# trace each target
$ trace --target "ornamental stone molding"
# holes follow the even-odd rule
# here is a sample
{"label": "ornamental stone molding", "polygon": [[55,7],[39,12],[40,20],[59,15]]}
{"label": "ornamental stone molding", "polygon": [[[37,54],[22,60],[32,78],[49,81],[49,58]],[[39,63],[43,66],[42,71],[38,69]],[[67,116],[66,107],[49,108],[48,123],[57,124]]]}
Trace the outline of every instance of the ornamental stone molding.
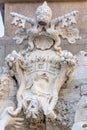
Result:
{"label": "ornamental stone molding", "polygon": [[[5,130],[8,128],[12,129],[11,128],[15,127],[15,129],[21,129],[23,124],[26,120],[27,124],[25,125],[24,129],[33,129],[31,128],[37,129],[39,125],[47,119],[52,121],[55,122],[59,119],[58,108],[57,106],[59,101],[59,95],[60,89],[68,83],[72,77],[72,74],[74,70],[74,66],[75,66],[77,62],[77,58],[71,53],[66,50],[62,50],[61,45],[61,38],[65,39],[71,44],[75,44],[76,40],[80,39],[79,35],[79,31],[76,27],[76,22],[75,18],[78,13],[78,11],[73,11],[63,16],[58,17],[54,19],[52,19],[52,11],[48,5],[47,6],[47,2],[45,2],[37,8],[36,13],[36,17],[33,19],[14,12],[9,13],[12,15],[13,19],[12,24],[19,27],[15,34],[14,41],[15,39],[17,44],[25,44],[25,40],[27,41],[28,45],[27,49],[23,50],[20,50],[20,52],[16,52],[14,49],[5,59],[6,66],[2,68],[1,72],[0,85],[0,99],[2,100],[7,97],[9,103],[5,106],[5,110],[4,108],[2,108],[2,112],[0,118],[0,126],[1,130]],[[29,28],[26,28],[26,23],[31,25],[30,26]],[[15,97],[15,99],[11,98],[9,97]],[[64,107],[65,109],[65,105],[64,103]],[[10,94],[7,93],[10,92]]]}

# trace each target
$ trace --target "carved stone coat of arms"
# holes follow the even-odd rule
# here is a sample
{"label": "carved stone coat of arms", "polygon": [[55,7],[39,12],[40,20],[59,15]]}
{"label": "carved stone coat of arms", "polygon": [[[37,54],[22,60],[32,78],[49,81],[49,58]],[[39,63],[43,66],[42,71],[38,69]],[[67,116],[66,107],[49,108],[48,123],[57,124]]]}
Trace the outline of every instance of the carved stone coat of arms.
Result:
{"label": "carved stone coat of arms", "polygon": [[[23,50],[17,53],[15,50],[5,58],[6,64],[6,69],[3,70],[1,77],[1,85],[0,94],[1,100],[5,95],[8,91],[10,85],[12,87],[16,86],[15,94],[16,96],[15,101],[16,99],[16,105],[14,101],[10,99],[11,102],[10,105],[7,105],[6,109],[2,109],[2,112],[0,122],[0,127],[4,130],[9,126],[20,128],[25,119],[26,119],[28,123],[32,124],[33,120],[39,122],[45,118],[51,119],[56,121],[58,117],[55,108],[58,102],[60,88],[69,81],[71,77],[74,67],[77,62],[77,60],[75,56],[71,53],[66,50],[62,50],[60,46],[61,46],[61,38],[69,40],[67,41],[72,44],[75,43],[76,39],[80,39],[78,30],[76,27],[76,22],[75,17],[78,13],[78,11],[72,11],[72,12],[59,17],[54,19],[52,19],[52,11],[45,1],[42,5],[37,8],[36,13],[36,17],[34,18],[27,17],[13,12],[11,12],[11,14],[14,18],[14,19],[12,23],[13,24],[17,26],[18,24],[19,28],[16,32],[16,36],[13,38],[15,39],[17,44],[21,44],[21,43],[25,44],[25,40],[27,40],[28,46],[26,50]],[[30,23],[30,28],[26,28],[26,23]],[[30,125],[29,128],[27,129],[30,129]]]}

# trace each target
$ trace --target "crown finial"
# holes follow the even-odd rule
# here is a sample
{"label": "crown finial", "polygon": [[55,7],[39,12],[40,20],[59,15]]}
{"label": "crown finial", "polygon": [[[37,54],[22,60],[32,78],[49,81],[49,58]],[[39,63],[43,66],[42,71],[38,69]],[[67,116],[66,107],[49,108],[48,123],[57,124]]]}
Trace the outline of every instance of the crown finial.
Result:
{"label": "crown finial", "polygon": [[37,8],[36,12],[37,18],[37,22],[42,25],[48,25],[50,23],[52,16],[52,11],[50,7],[48,6],[46,1],[44,1],[44,3]]}
{"label": "crown finial", "polygon": [[47,3],[47,1],[45,1],[44,0],[43,5],[48,6]]}

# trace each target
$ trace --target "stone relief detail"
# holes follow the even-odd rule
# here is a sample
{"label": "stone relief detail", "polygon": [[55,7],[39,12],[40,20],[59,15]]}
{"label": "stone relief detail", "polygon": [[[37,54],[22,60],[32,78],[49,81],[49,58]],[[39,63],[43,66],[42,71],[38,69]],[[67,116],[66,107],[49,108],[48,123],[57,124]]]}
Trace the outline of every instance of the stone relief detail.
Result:
{"label": "stone relief detail", "polygon": [[0,77],[0,99],[7,97],[5,96],[8,95],[9,88],[8,90],[9,83],[9,80],[8,75],[6,76],[7,75],[2,75],[2,77]]}
{"label": "stone relief detail", "polygon": [[14,84],[9,74],[7,72],[0,75],[0,126],[1,130],[5,130],[8,126],[13,126],[13,124],[15,128],[20,128],[20,126],[21,126],[23,122],[23,118],[12,116],[8,113],[11,111],[13,111],[13,107],[15,110],[16,106],[16,105],[13,99],[12,98],[10,90],[10,86],[11,88],[13,84],[14,87]]}
{"label": "stone relief detail", "polygon": [[[17,31],[16,32],[16,37],[14,38],[16,41],[16,43],[21,44],[26,38],[28,41],[28,45],[29,45],[28,49],[33,51],[35,44],[37,48],[45,50],[45,49],[49,49],[53,44],[54,42],[54,49],[57,50],[58,50],[61,42],[60,40],[60,36],[62,36],[62,38],[66,38],[67,39],[69,43],[75,43],[76,38],[77,39],[80,39],[79,35],[79,31],[75,26],[76,22],[75,17],[77,15],[78,11],[72,11],[72,12],[60,17],[53,19],[52,18],[52,12],[50,8],[48,6],[46,2],[44,2],[43,5],[39,6],[36,11],[36,17],[34,19],[27,17],[24,16],[13,12],[11,12],[11,14],[14,18],[12,24],[17,25],[20,27],[22,27],[22,29],[20,29]],[[31,25],[32,26],[28,29],[26,29],[26,22],[30,23]],[[37,40],[36,40],[37,38],[38,36],[38,41],[40,37],[41,43],[43,44],[43,48]],[[46,37],[45,39],[44,41],[44,37]],[[48,44],[45,43],[47,42]]]}
{"label": "stone relief detail", "polygon": [[[24,43],[24,39],[28,41],[28,48],[17,53],[14,49],[11,54],[7,55],[5,59],[6,65],[6,74],[4,75],[8,75],[4,81],[4,83],[1,77],[1,85],[0,94],[3,94],[1,97],[4,95],[4,87],[7,91],[9,87],[9,80],[12,79],[15,81],[16,86],[17,90],[15,91],[16,101],[16,105],[11,106],[7,106],[7,108],[3,110],[2,114],[0,121],[2,130],[4,130],[9,126],[14,126],[18,128],[22,127],[23,121],[24,118],[28,123],[28,129],[33,128],[33,123],[35,128],[37,128],[38,124],[42,123],[45,118],[47,119],[54,120],[52,121],[58,120],[58,115],[56,110],[55,110],[58,103],[60,89],[66,84],[68,83],[72,76],[72,74],[74,70],[74,66],[75,66],[77,62],[77,58],[71,53],[66,50],[62,50],[60,46],[61,44],[61,35],[63,39],[67,39],[69,43],[75,43],[77,39],[80,39],[79,35],[79,31],[75,26],[76,22],[75,17],[78,12],[79,11],[74,11],[63,16],[53,19],[52,18],[52,11],[45,1],[42,5],[37,8],[36,12],[36,16],[34,19],[12,12],[11,13],[11,14],[14,18],[12,24],[17,25],[21,28],[16,31],[16,35],[14,39],[15,39],[17,44],[19,44]],[[31,24],[30,28],[26,29],[26,22],[27,22]],[[20,116],[22,113],[23,117]],[[13,100],[13,104],[15,104],[14,102]],[[34,120],[35,124],[33,122]]]}

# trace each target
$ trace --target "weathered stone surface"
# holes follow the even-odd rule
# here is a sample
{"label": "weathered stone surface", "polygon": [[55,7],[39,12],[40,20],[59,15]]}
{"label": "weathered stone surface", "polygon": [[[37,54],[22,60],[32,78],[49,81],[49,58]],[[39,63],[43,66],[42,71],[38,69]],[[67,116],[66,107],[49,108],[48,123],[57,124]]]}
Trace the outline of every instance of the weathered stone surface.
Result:
{"label": "weathered stone surface", "polygon": [[1,67],[4,63],[5,51],[5,46],[0,46],[0,65]]}
{"label": "weathered stone surface", "polygon": [[[56,112],[57,110],[59,114],[58,115],[58,122],[56,122],[56,126],[55,126],[55,122],[50,122],[50,120],[48,124],[47,122],[47,128],[49,129],[54,128],[54,125],[57,130],[58,129],[58,125],[62,130],[67,129],[65,130],[70,129],[71,129],[72,126],[74,122],[75,114],[75,113],[77,109],[77,105],[82,95],[87,95],[86,91],[87,87],[87,77],[85,74],[84,77],[82,77],[84,76],[79,74],[82,73],[83,70],[80,70],[81,65],[84,69],[84,64],[85,64],[87,60],[86,55],[85,57],[86,52],[81,52],[77,54],[77,57],[79,61],[79,64],[76,65],[73,75],[72,79],[68,84],[68,85],[62,88],[61,88],[59,96],[59,100],[57,105]],[[87,73],[87,71],[86,67],[84,71],[86,71]],[[80,71],[77,71],[77,69],[78,67],[79,68],[78,70]],[[80,130],[78,129],[77,129],[76,130]],[[62,121],[62,125],[61,123]],[[72,129],[74,130],[76,129]],[[68,127],[70,128],[67,128]]]}
{"label": "weathered stone surface", "polygon": [[[72,77],[74,77],[72,85],[75,85],[75,87],[77,90],[79,89],[80,91],[77,91],[77,95],[81,96],[80,97],[78,101],[80,103],[77,103],[75,107],[76,107],[76,111],[75,109],[76,112],[75,117],[75,123],[72,128],[72,130],[83,130],[84,128],[82,126],[87,123],[86,120],[87,122],[86,114],[87,116],[86,112],[87,102],[87,82],[86,77],[87,67],[86,69],[87,63],[86,65],[87,61],[87,55],[86,57],[87,52],[82,51],[77,55],[78,59],[78,67],[76,67],[74,74],[76,74]],[[78,99],[78,98],[79,97],[75,98]],[[78,68],[80,69],[77,69]]]}
{"label": "weathered stone surface", "polygon": [[[3,80],[1,76],[1,101],[4,96],[7,89],[8,98],[17,96],[15,97],[16,104],[13,100],[13,102],[16,106],[16,109],[12,106],[7,107],[2,113],[0,123],[1,129],[5,130],[6,127],[10,126],[14,127],[18,127],[21,129],[23,123],[26,130],[29,129],[37,130],[41,129],[46,130],[44,129],[49,129],[48,126],[52,129],[56,130],[57,129],[70,129],[72,125],[74,116],[75,108],[71,107],[78,101],[79,95],[77,96],[76,94],[79,89],[75,93],[72,88],[66,89],[60,87],[66,85],[72,76],[72,74],[74,67],[77,62],[77,58],[71,53],[66,50],[62,50],[60,46],[61,46],[61,42],[60,38],[62,37],[67,39],[69,43],[75,43],[79,36],[79,32],[77,28],[73,26],[76,22],[75,17],[78,11],[73,11],[61,17],[56,18],[51,20],[52,16],[52,11],[45,1],[41,6],[37,7],[36,16],[33,20],[31,17],[26,17],[17,13],[10,13],[14,18],[12,24],[20,26],[21,29],[16,31],[15,39],[17,44],[25,44],[25,39],[28,44],[28,48],[24,50],[17,52],[14,50],[5,58],[6,66],[4,69],[2,67],[2,73],[6,76]],[[11,79],[15,80],[16,85],[17,85],[15,89],[9,85]],[[26,27],[26,22],[30,22],[31,26],[28,30]],[[71,99],[73,95],[70,91],[74,93],[74,100]],[[67,93],[69,93],[69,97],[66,98]],[[60,23],[58,27],[56,27],[57,23]],[[53,122],[53,126],[48,125]],[[11,91],[9,94],[9,86]],[[4,45],[7,47],[9,46]],[[49,122],[50,119],[50,123]]]}
{"label": "weathered stone surface", "polygon": [[87,84],[83,84],[82,86],[81,84],[81,95],[87,95]]}
{"label": "weathered stone surface", "polygon": [[49,122],[46,122],[46,130],[62,130],[56,126],[56,125]]}
{"label": "weathered stone surface", "polygon": [[[71,12],[73,10],[78,10],[79,12],[78,27],[80,31],[82,34],[86,34],[87,30],[87,28],[84,27],[86,27],[87,19],[87,1],[83,1],[79,2],[64,2],[66,3],[58,2],[59,3],[55,2],[49,2],[50,7],[52,8],[53,14],[53,18],[60,16],[63,16],[61,15],[68,13],[66,12]],[[34,18],[35,16],[35,11],[37,7],[40,3],[21,3],[21,7],[20,8],[20,3],[16,3],[12,4],[10,3],[6,3],[5,6],[5,17],[6,15],[5,20],[5,34],[8,36],[13,36],[16,29],[15,27],[11,28],[10,24],[12,20],[11,15],[10,17],[10,12],[16,12],[20,14],[20,13],[26,16]]]}
{"label": "weathered stone surface", "polygon": [[[9,125],[11,121],[13,124],[12,120],[15,121],[15,120],[14,116],[18,116],[16,114],[22,113],[24,115],[19,115],[24,118],[24,122],[23,127],[21,123],[20,129],[23,130],[57,130],[70,130],[74,122],[75,113],[77,108],[77,104],[81,97],[81,96],[86,95],[87,91],[86,87],[87,83],[87,52],[82,51],[78,54],[77,55],[78,60],[78,64],[74,67],[76,60],[76,59],[72,54],[67,51],[63,51],[59,46],[59,50],[57,50],[54,46],[55,46],[56,38],[52,39],[56,34],[54,31],[55,35],[51,35],[53,30],[50,30],[51,34],[47,35],[47,29],[46,27],[43,34],[42,32],[44,31],[40,27],[45,25],[44,24],[39,27],[37,28],[37,23],[35,23],[36,30],[32,30],[29,36],[30,36],[31,39],[26,39],[29,40],[28,46],[28,49],[25,49],[25,51],[20,51],[20,47],[22,49],[26,47],[28,43],[24,42],[23,41],[23,45],[17,45],[16,49],[18,52],[14,51],[6,57],[6,61],[8,66],[8,68],[6,68],[8,76],[6,76],[7,80],[13,80],[11,81],[12,83],[15,79],[15,83],[8,85],[5,79],[3,81],[1,76],[0,78],[1,84],[0,88],[2,93],[0,94],[5,94],[3,89],[3,83],[2,81],[6,82],[6,87],[9,88],[10,86],[10,91],[8,95],[11,99],[13,98],[12,102],[8,102],[8,104],[12,103],[13,106],[17,105],[17,107],[16,111],[14,111],[10,109],[8,109],[3,117],[7,116],[9,120],[6,121]],[[75,49],[73,43],[71,46],[67,44],[67,41],[63,42],[62,45],[63,49],[68,49],[75,53],[77,53],[80,49],[84,49],[84,45],[85,45],[85,50],[87,50],[86,41],[86,36],[84,36],[84,40],[82,40],[82,42],[77,42]],[[14,41],[13,43],[8,37],[5,42],[1,39],[2,40],[1,44],[5,46],[6,54],[4,55],[6,55],[11,52],[12,49],[13,51],[16,45]],[[45,114],[47,113],[45,112],[50,112],[48,110],[50,102],[55,103],[53,104],[52,105],[53,109],[50,111],[52,112],[50,116]],[[37,120],[31,118],[25,119],[25,116],[31,116],[30,115],[32,111],[33,116],[38,116]],[[37,105],[37,100],[41,108],[37,107],[36,106],[37,109],[33,109],[36,107],[31,108],[30,104]],[[21,37],[21,31],[19,31],[19,35],[17,35],[17,40],[26,37]],[[21,99],[23,102],[23,110],[18,109],[21,104]],[[70,82],[69,79],[71,76],[72,72],[71,68],[72,68],[74,69],[74,73]],[[32,35],[34,38],[36,34],[41,36],[36,38],[40,40],[32,39]],[[56,90],[55,85],[53,84],[58,85],[57,97],[56,95],[55,97]],[[46,40],[51,43],[50,47],[50,44],[44,44],[44,43],[45,39]],[[30,45],[34,43],[36,45],[30,50]],[[58,78],[57,82],[55,82],[56,76],[58,76]],[[46,97],[49,92],[49,96],[47,101]],[[85,113],[84,113],[82,118],[80,119],[84,119]],[[41,41],[42,45],[45,45],[45,47],[41,46],[40,42]],[[46,37],[50,37],[51,41],[46,39],[49,39]],[[84,100],[83,104],[87,107]],[[41,29],[39,33],[38,32],[38,28]],[[1,106],[3,101],[1,97]],[[54,118],[56,114],[56,120],[52,119]],[[49,101],[50,94],[51,92],[51,98]],[[30,40],[34,42],[32,43],[30,44]],[[57,66],[55,66],[56,62],[58,62]],[[84,111],[83,107],[79,107],[82,109],[83,109],[83,113]],[[41,113],[39,113],[38,114],[36,110],[37,110]],[[33,110],[35,113],[36,111],[36,115],[34,115]],[[49,21],[47,21],[48,26],[49,25]],[[44,32],[45,33],[44,39],[43,37]],[[21,88],[23,89],[22,93],[20,88]],[[57,100],[56,100],[58,96],[58,102],[56,102]],[[18,120],[16,123],[19,123],[19,118]],[[10,127],[9,126],[8,130],[12,128]],[[52,43],[52,40],[54,40],[54,43]],[[1,118],[0,123],[1,121],[4,118]],[[52,100],[55,95],[53,102]],[[72,129],[75,130],[80,130],[78,129]],[[7,100],[5,98],[4,102]],[[56,106],[54,110],[54,108],[55,104]],[[41,110],[42,108],[43,112],[39,110]],[[8,113],[9,110],[10,116]],[[18,16],[19,18],[19,14],[17,14]],[[7,44],[6,46],[6,42],[8,42]],[[49,75],[49,71],[51,72]],[[26,84],[25,86],[25,82],[26,80]],[[26,106],[26,102],[27,100],[27,104]],[[53,75],[58,74],[55,76]],[[84,44],[82,44],[83,41]],[[52,66],[49,65],[52,64]],[[17,98],[14,97],[17,96]],[[9,48],[10,45],[10,50]],[[52,45],[53,47],[51,48]],[[68,66],[68,71],[67,69]],[[24,88],[21,87],[26,87]],[[28,112],[26,111],[29,110]]]}
{"label": "weathered stone surface", "polygon": [[[17,50],[15,51],[19,52],[21,48],[22,51],[22,49],[26,49],[28,45],[27,46],[27,42],[26,40],[25,44],[17,45],[15,41],[14,42],[13,38],[9,37],[2,37],[4,38],[0,38],[0,42],[1,52],[2,57],[1,55],[0,60],[3,62],[0,62],[1,66],[4,65],[4,59],[6,56],[7,55],[13,51],[11,50]],[[76,54],[83,50],[83,51],[87,51],[87,37],[86,39],[87,36],[85,35],[81,35],[82,38],[79,42],[78,40],[76,44],[72,44],[72,45],[67,43],[67,41],[62,41],[62,45],[61,45],[63,50],[67,50],[73,53],[74,54]],[[84,59],[83,56],[81,58],[81,55],[79,54],[78,55],[78,59],[79,57],[79,55],[80,55],[81,59],[83,59],[83,62],[80,62],[80,65],[86,65],[83,67],[86,67],[87,63],[86,59],[86,55]],[[76,79],[78,77],[78,73],[75,77]],[[85,54],[81,54],[83,55]]]}

